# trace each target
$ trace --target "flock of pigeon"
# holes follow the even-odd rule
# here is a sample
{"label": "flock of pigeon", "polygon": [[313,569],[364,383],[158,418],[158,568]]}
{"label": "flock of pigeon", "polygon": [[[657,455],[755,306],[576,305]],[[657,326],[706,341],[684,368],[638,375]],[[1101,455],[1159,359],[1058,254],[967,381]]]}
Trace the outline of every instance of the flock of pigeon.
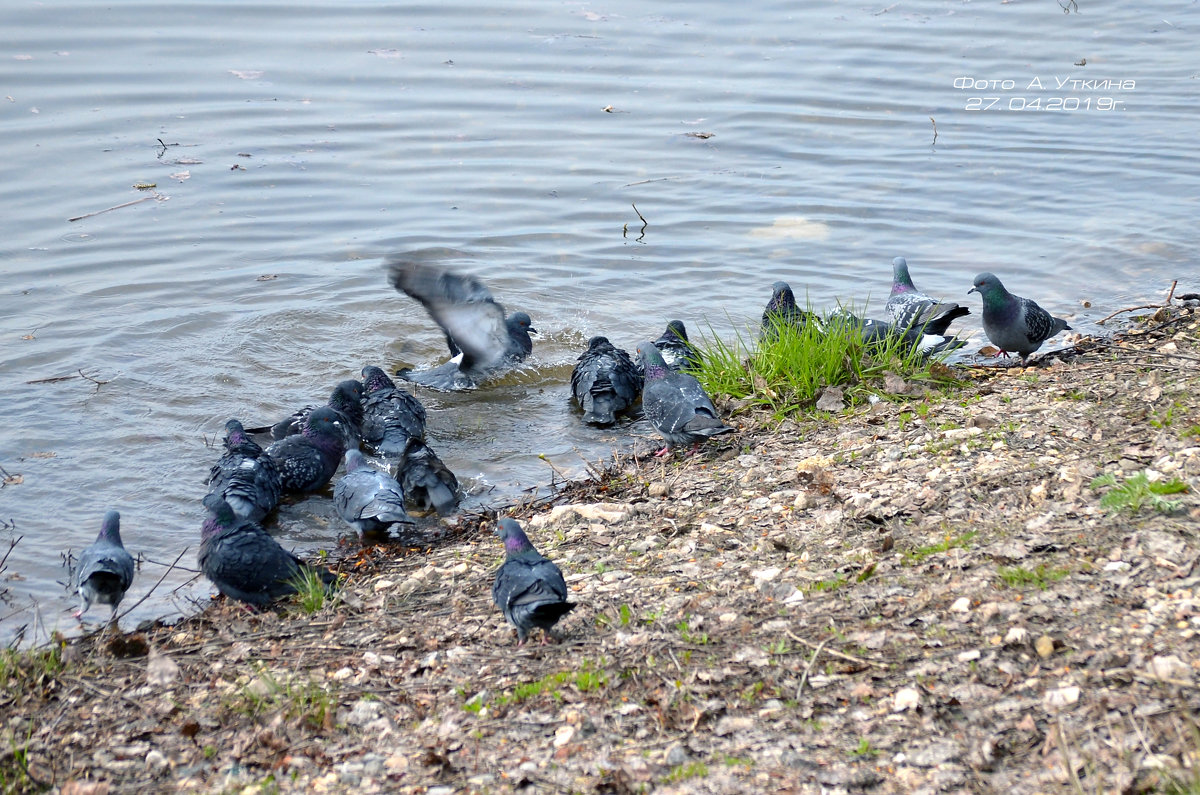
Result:
{"label": "flock of pigeon", "polygon": [[[259,524],[274,510],[283,494],[307,494],[324,489],[342,462],[346,471],[332,489],[337,514],[362,537],[388,535],[415,524],[407,510],[450,514],[460,497],[457,480],[425,442],[426,410],[417,398],[395,384],[379,367],[366,366],[361,379],[339,383],[325,406],[304,408],[272,426],[246,430],[237,418],[226,422],[225,452],[209,473],[199,557],[201,569],[223,595],[257,607],[296,591],[299,578],[316,575],[327,587],[337,581],[329,570],[303,562],[287,551]],[[667,443],[656,455],[730,432],[697,379],[687,371],[699,366],[698,352],[690,345],[683,322],[673,319],[658,340],[637,344],[637,362],[603,336],[592,337],[572,371],[571,390],[586,423],[604,426],[614,424],[617,414],[640,405],[644,416]],[[391,285],[422,304],[444,333],[452,359],[428,370],[401,370],[396,374],[407,381],[439,390],[469,390],[522,362],[532,351],[530,316],[521,311],[508,315],[479,280],[418,263],[397,261],[388,265]],[[797,306],[789,284],[777,281],[762,317],[762,339],[778,333],[781,325],[815,325],[820,334],[831,318],[861,330],[865,344],[895,343],[926,356],[960,347],[965,343],[946,333],[952,321],[970,313],[969,308],[935,299],[915,288],[904,257],[893,259],[893,284],[886,308],[891,321],[863,319],[841,309],[824,320]],[[548,632],[572,607],[559,567],[538,553],[515,520],[500,518],[494,531],[503,543],[507,558],[495,575],[492,597],[523,643],[535,626]],[[1070,327],[1029,299],[1010,294],[993,274],[981,273],[970,291],[983,297],[983,330],[1000,355],[1019,354],[1023,362],[1049,338]],[[74,579],[81,602],[78,618],[96,601],[117,608],[133,578],[134,562],[120,539],[118,512],[106,512],[97,541],[81,552]],[[359,449],[367,445],[387,470],[376,468]],[[251,436],[267,433],[274,439],[265,450]]]}

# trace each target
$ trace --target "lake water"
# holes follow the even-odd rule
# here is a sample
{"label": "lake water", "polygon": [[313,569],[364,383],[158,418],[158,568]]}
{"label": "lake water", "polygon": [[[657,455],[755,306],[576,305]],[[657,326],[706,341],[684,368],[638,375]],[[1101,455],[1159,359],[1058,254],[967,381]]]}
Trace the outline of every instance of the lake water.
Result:
{"label": "lake water", "polygon": [[[416,254],[481,277],[509,310],[527,310],[540,332],[528,367],[494,387],[461,396],[419,392],[430,408],[430,444],[479,492],[466,505],[500,504],[551,481],[546,457],[567,472],[651,432],[642,423],[604,432],[582,427],[568,404],[570,366],[590,335],[602,333],[628,349],[678,316],[693,330],[727,336],[754,323],[778,278],[822,308],[845,300],[883,304],[893,256],[906,255],[918,286],[974,307],[965,328],[978,330],[978,296],[966,296],[974,274],[987,269],[1085,332],[1112,309],[1161,297],[1174,278],[1194,279],[1200,171],[1196,159],[1200,9],[1194,1],[1142,4],[1026,2],[821,3],[765,2],[449,2],[409,5],[362,2],[155,3],[116,2],[8,3],[0,14],[0,193],[5,211],[0,239],[0,389],[10,414],[0,434],[0,465],[12,477],[0,491],[0,541],[20,536],[1,581],[0,642],[75,630],[59,555],[93,541],[105,508],[120,509],[126,547],[147,557],[125,605],[144,597],[174,559],[194,568],[205,476],[225,419],[267,420],[324,397],[364,365],[430,364],[444,358],[444,341],[417,304],[388,287],[381,263],[390,254]],[[284,545],[313,551],[348,533],[321,497],[284,508],[277,527]],[[173,570],[123,624],[190,610],[209,585]]]}

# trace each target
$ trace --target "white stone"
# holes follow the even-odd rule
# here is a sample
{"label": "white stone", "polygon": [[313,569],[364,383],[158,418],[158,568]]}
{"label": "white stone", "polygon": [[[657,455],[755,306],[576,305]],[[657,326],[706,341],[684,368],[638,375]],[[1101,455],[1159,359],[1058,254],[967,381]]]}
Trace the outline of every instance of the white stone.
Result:
{"label": "white stone", "polygon": [[920,693],[914,688],[906,688],[899,689],[895,694],[893,705],[893,712],[899,712],[914,709],[920,704]]}
{"label": "white stone", "polygon": [[949,611],[957,613],[966,613],[970,611],[970,599],[967,597],[961,597],[950,606]]}

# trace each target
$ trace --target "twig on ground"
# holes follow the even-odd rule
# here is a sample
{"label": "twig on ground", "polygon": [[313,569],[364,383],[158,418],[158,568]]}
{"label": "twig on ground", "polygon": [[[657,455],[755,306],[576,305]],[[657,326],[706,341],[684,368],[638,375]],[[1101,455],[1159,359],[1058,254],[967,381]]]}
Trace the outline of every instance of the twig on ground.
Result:
{"label": "twig on ground", "polygon": [[165,579],[168,574],[173,570],[178,562],[191,547],[186,545],[171,565],[166,570],[159,579],[144,596],[114,619],[118,621],[123,618],[145,601]]}
{"label": "twig on ground", "polygon": [[[850,662],[859,663],[881,668],[888,668],[890,664],[873,660],[867,658],[857,657],[833,650],[826,650],[826,653],[839,658]],[[816,646],[809,641],[795,635],[789,629],[785,633],[792,639],[808,647],[814,649],[824,645],[828,642],[828,638],[819,645],[821,646]]]}
{"label": "twig on ground", "polygon": [[1178,280],[1174,280],[1166,298],[1161,304],[1152,304],[1142,305],[1120,309],[1097,321],[1097,325],[1103,325],[1109,320],[1116,316],[1116,315],[1141,309],[1157,309],[1169,306],[1173,296]]}
{"label": "twig on ground", "polygon": [[[809,661],[798,685],[795,698],[798,702],[813,667],[821,652],[830,639],[827,638],[818,645],[812,655]],[[788,634],[791,635],[790,631]]]}

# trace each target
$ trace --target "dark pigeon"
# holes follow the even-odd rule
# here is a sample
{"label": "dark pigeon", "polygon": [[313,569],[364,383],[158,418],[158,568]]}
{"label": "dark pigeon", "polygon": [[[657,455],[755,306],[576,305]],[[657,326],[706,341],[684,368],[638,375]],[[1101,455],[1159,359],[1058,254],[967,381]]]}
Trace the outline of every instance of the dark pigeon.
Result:
{"label": "dark pigeon", "polygon": [[421,303],[441,328],[445,336],[452,359],[437,367],[420,371],[400,370],[397,375],[407,380],[433,388],[448,391],[470,389],[523,361],[533,351],[529,333],[536,333],[528,314],[516,312],[506,317],[504,308],[494,300],[486,287],[478,279],[449,272],[419,262],[394,262],[389,265],[389,280],[393,287]]}
{"label": "dark pigeon", "polygon": [[979,292],[983,300],[982,324],[986,336],[999,350],[996,355],[1020,354],[1023,365],[1030,354],[1039,349],[1046,340],[1064,330],[1072,330],[1066,320],[1054,317],[1032,300],[1009,293],[996,276],[986,272],[975,276],[973,288],[968,293]]}
{"label": "dark pigeon", "polygon": [[93,602],[110,605],[112,610],[111,620],[115,620],[118,607],[134,577],[134,559],[124,548],[119,531],[119,512],[111,510],[104,515],[97,539],[80,553],[76,571],[76,588],[81,600],[80,608],[72,616],[80,619]]}
{"label": "dark pigeon", "polygon": [[456,477],[425,442],[414,437],[410,439],[400,462],[396,479],[401,485],[409,506],[424,512],[435,510],[442,516],[452,513],[458,500],[458,483]]}
{"label": "dark pigeon", "polygon": [[225,425],[226,435],[224,441],[226,451],[210,471],[207,481],[211,492],[219,495],[228,502],[239,517],[252,521],[262,521],[278,504],[281,492],[281,478],[276,462],[250,437],[237,419],[229,419]]}
{"label": "dark pigeon", "polygon": [[589,341],[588,349],[579,356],[571,377],[572,394],[584,412],[583,419],[587,423],[605,426],[616,422],[615,413],[632,406],[637,400],[641,392],[643,380],[641,372],[625,351],[614,347],[606,337],[596,336]]}
{"label": "dark pigeon", "polygon": [[923,329],[926,334],[945,334],[951,322],[955,319],[970,314],[969,308],[950,302],[940,302],[915,287],[909,273],[906,260],[902,256],[893,259],[893,284],[885,308],[899,328],[914,328]]}
{"label": "dark pigeon", "polygon": [[264,606],[273,600],[296,592],[296,587],[291,581],[307,571],[316,571],[327,586],[336,582],[336,575],[321,567],[310,566],[286,550],[258,524],[237,517],[228,503],[216,494],[208,494],[202,502],[209,513],[202,526],[198,559],[202,572],[225,596],[256,606]]}
{"label": "dark pigeon", "polygon": [[564,579],[559,568],[535,549],[518,523],[510,518],[501,518],[494,531],[504,544],[506,558],[496,574],[492,590],[493,599],[508,621],[517,631],[519,645],[523,644],[529,632],[539,626],[548,634],[554,625],[576,605],[567,600],[568,594]]}
{"label": "dark pigeon", "polygon": [[843,322],[862,331],[864,344],[869,347],[876,347],[899,342],[910,352],[916,352],[927,358],[962,347],[965,343],[955,337],[925,332],[919,327],[904,327],[884,321],[872,319],[863,319],[843,308],[831,313],[828,321],[822,321],[822,327],[827,328],[830,323]]}
{"label": "dark pigeon", "polygon": [[320,407],[312,412],[304,423],[302,432],[274,442],[267,448],[266,453],[277,462],[281,478],[281,486],[285,492],[302,493],[317,491],[327,484],[336,470],[345,450],[345,437],[338,422],[336,411],[329,407]]}
{"label": "dark pigeon", "polygon": [[378,455],[396,457],[402,455],[409,438],[423,439],[425,434],[426,410],[419,400],[404,389],[398,387],[379,367],[367,366],[362,369],[364,387],[362,431],[362,438]]}
{"label": "dark pigeon", "polygon": [[679,320],[670,320],[665,331],[654,343],[670,369],[677,371],[698,369],[700,365],[700,357],[696,349],[690,344],[684,324]]}
{"label": "dark pigeon", "polygon": [[360,538],[370,535],[387,535],[389,528],[397,524],[414,525],[405,508],[405,496],[399,483],[388,475],[373,468],[359,450],[348,450],[345,455],[346,474],[334,485],[334,505],[338,515],[357,531]]}
{"label": "dark pigeon", "polygon": [[694,452],[702,440],[717,435],[731,432],[735,429],[725,425],[719,418],[711,400],[695,377],[689,374],[672,372],[655,346],[649,342],[642,342],[637,348],[645,375],[642,402],[644,415],[666,440],[667,444],[655,456],[665,455],[670,447],[691,444]]}
{"label": "dark pigeon", "polygon": [[[327,406],[334,410],[344,442],[344,448],[358,448],[362,433],[363,411],[362,400],[365,389],[361,381],[350,379],[339,383],[332,392]],[[287,418],[270,427],[272,439],[281,440],[289,436],[302,433],[305,421],[317,407],[307,406],[295,412]],[[258,432],[264,429],[251,429],[251,432]]]}
{"label": "dark pigeon", "polygon": [[800,308],[796,304],[794,294],[788,283],[783,281],[775,281],[772,286],[772,296],[764,310],[761,321],[762,329],[760,338],[773,339],[777,333],[779,326],[787,326],[802,330],[808,323],[818,319],[814,314]]}

